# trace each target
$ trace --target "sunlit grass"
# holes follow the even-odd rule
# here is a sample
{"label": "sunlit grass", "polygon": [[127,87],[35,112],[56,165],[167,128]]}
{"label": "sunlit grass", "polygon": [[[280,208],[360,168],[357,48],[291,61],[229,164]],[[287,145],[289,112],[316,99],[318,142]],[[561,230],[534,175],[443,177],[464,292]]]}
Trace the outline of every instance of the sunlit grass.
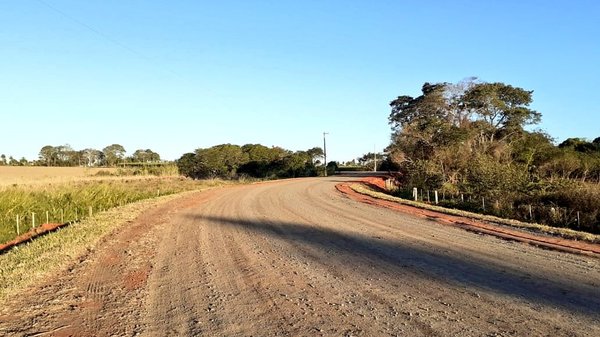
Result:
{"label": "sunlit grass", "polygon": [[476,219],[529,230],[552,235],[559,236],[564,238],[580,240],[595,243],[600,243],[600,235],[593,234],[574,230],[566,228],[560,228],[539,224],[522,222],[517,220],[500,218],[495,216],[480,214],[461,210],[446,208],[396,197],[383,193],[374,191],[361,184],[351,184],[350,188],[356,192],[376,198],[400,203],[419,208],[431,210],[442,213]]}
{"label": "sunlit grass", "polygon": [[[109,209],[145,199],[221,184],[224,182],[213,180],[195,181],[187,179],[170,177],[164,178],[156,178],[132,179],[89,181],[67,183],[24,186],[8,186],[0,189],[0,244],[9,241],[17,236],[17,228],[19,233],[23,233],[43,223],[63,223],[75,220],[79,220]],[[16,227],[18,218],[19,228]]]}

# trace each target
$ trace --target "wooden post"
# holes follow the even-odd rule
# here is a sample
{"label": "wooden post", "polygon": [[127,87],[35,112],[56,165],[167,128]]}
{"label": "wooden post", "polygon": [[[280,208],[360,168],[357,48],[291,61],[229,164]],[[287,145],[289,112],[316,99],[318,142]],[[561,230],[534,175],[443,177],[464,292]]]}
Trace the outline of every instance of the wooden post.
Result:
{"label": "wooden post", "polygon": [[532,208],[531,204],[530,206],[529,204],[529,212],[530,220],[533,221]]}
{"label": "wooden post", "polygon": [[35,213],[32,212],[32,228],[35,228]]}
{"label": "wooden post", "polygon": [[482,197],[482,203],[483,211],[485,211],[485,199],[486,198]]}
{"label": "wooden post", "polygon": [[460,195],[461,197],[461,202],[465,203],[464,202],[464,194],[461,193]]}
{"label": "wooden post", "polygon": [[438,192],[439,191],[435,190],[434,193],[435,204],[437,205],[438,203]]}
{"label": "wooden post", "polygon": [[577,219],[578,229],[580,226],[580,213],[581,212],[577,211]]}
{"label": "wooden post", "polygon": [[20,235],[20,230],[19,215],[17,215],[16,218],[16,222],[17,236]]}
{"label": "wooden post", "polygon": [[427,196],[428,198],[427,199],[429,203],[431,201],[430,196],[430,192],[428,189],[427,193],[428,191]]}
{"label": "wooden post", "polygon": [[49,223],[49,213],[50,212],[46,211],[46,223]]}
{"label": "wooden post", "polygon": [[92,217],[93,213],[93,211],[92,206],[89,206],[89,217]]}

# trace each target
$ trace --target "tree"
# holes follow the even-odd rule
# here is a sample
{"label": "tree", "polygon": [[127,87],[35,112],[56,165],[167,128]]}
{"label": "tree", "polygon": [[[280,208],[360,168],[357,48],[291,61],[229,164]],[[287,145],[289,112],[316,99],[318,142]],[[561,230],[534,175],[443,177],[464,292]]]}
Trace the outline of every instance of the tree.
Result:
{"label": "tree", "polygon": [[[433,84],[425,83],[422,88],[422,95],[417,97],[399,96],[390,103],[391,109],[389,122],[392,126],[392,144],[387,148],[392,166],[397,166],[402,173],[401,177],[420,188],[452,185],[454,189],[470,177],[470,171],[478,167],[471,166],[473,160],[480,157],[479,163],[485,163],[484,167],[490,167],[488,160],[495,160],[504,165],[509,165],[517,158],[523,162],[527,160],[523,145],[518,151],[519,155],[513,155],[514,144],[528,135],[523,127],[539,122],[541,114],[528,108],[532,98],[532,92],[501,83],[481,83],[472,78],[457,84],[445,83]],[[536,156],[541,157],[540,153],[536,152]]]}
{"label": "tree", "polygon": [[108,166],[114,166],[121,162],[124,158],[126,153],[125,149],[122,145],[118,144],[113,144],[104,148],[102,151],[106,160],[107,167]]}
{"label": "tree", "polygon": [[7,165],[6,155],[5,154],[1,154],[3,155],[0,155],[0,165]]}
{"label": "tree", "polygon": [[200,179],[208,177],[210,173],[207,167],[206,167],[200,163],[199,159],[195,153],[187,153],[175,162],[179,170],[180,174],[189,177],[193,179]]}
{"label": "tree", "polygon": [[236,178],[242,175],[261,178],[316,176],[316,170],[307,152],[303,151],[292,152],[278,147],[269,148],[259,144],[247,144],[242,147],[230,144],[222,144],[207,148],[198,149],[193,153],[187,153],[176,161],[181,174],[196,179],[216,177],[227,178]]}
{"label": "tree", "polygon": [[160,161],[160,155],[157,153],[149,149],[140,149],[135,151],[133,155],[131,156],[131,160],[134,162],[145,163],[152,162],[156,162]]}
{"label": "tree", "polygon": [[42,148],[39,153],[39,160],[44,163],[45,166],[51,166],[56,165],[56,159],[57,161],[56,152],[57,152],[54,146],[48,145],[47,145],[43,147]]}
{"label": "tree", "polygon": [[65,145],[56,146],[55,148],[55,152],[58,164],[61,166],[70,166],[70,164],[74,164],[76,165],[78,163],[72,163],[72,159],[73,160],[75,156],[75,152],[69,144],[65,144]]}
{"label": "tree", "polygon": [[318,147],[314,147],[312,148],[307,150],[306,153],[310,156],[311,160],[311,161],[314,165],[320,158],[324,158],[324,152],[322,148]]}
{"label": "tree", "polygon": [[591,153],[599,150],[598,144],[593,142],[589,142],[585,139],[581,138],[568,138],[560,144],[558,147],[563,149],[568,148],[572,149],[578,152],[587,153]]}
{"label": "tree", "polygon": [[94,166],[98,166],[101,165],[104,160],[104,153],[101,151],[95,149],[89,148],[81,151],[81,157],[85,163],[85,165],[90,167]]}
{"label": "tree", "polygon": [[473,111],[480,121],[484,122],[487,127],[487,134],[488,140],[492,141],[495,137],[509,137],[523,130],[524,126],[538,123],[541,119],[541,114],[528,108],[532,101],[532,95],[533,91],[529,91],[516,87],[502,83],[481,83],[473,86],[465,92],[462,98],[463,105],[468,111]]}

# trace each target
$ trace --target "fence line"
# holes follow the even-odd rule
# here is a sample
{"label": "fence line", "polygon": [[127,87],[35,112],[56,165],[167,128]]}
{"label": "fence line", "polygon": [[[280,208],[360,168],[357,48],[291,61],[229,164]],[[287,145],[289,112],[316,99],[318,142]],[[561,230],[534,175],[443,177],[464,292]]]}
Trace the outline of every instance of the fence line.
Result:
{"label": "fence line", "polygon": [[429,190],[420,189],[416,187],[406,190],[400,190],[396,187],[391,190],[386,184],[386,189],[396,192],[410,194],[412,200],[431,204],[494,215],[501,217],[514,219],[529,222],[540,222],[551,226],[560,227],[567,227],[580,229],[584,226],[593,226],[595,223],[594,214],[584,213],[577,209],[555,205],[533,204],[529,203],[517,204],[514,201],[509,203],[503,203],[500,199],[488,198],[469,193],[458,192],[446,195],[445,191],[442,191],[442,199],[439,200],[439,190],[433,190],[434,197],[432,202]]}

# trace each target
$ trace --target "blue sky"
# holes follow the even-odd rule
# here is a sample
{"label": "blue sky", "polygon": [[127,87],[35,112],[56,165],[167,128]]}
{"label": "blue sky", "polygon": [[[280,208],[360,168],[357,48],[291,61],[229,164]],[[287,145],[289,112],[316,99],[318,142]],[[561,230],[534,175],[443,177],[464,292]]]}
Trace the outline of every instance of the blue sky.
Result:
{"label": "blue sky", "polygon": [[130,154],[138,148],[150,148],[168,159],[175,159],[185,152],[222,143],[278,145],[296,151],[322,145],[322,131],[328,131],[328,159],[346,161],[389,144],[388,103],[399,94],[417,95],[424,82],[456,82],[472,75],[489,82],[503,82],[535,91],[533,107],[544,115],[540,126],[559,141],[569,137],[600,138],[600,109],[597,101],[600,85],[600,1],[265,1],[1,0],[0,11],[0,153],[35,160],[41,146],[69,144],[77,149],[98,148],[114,143],[123,144]]}

